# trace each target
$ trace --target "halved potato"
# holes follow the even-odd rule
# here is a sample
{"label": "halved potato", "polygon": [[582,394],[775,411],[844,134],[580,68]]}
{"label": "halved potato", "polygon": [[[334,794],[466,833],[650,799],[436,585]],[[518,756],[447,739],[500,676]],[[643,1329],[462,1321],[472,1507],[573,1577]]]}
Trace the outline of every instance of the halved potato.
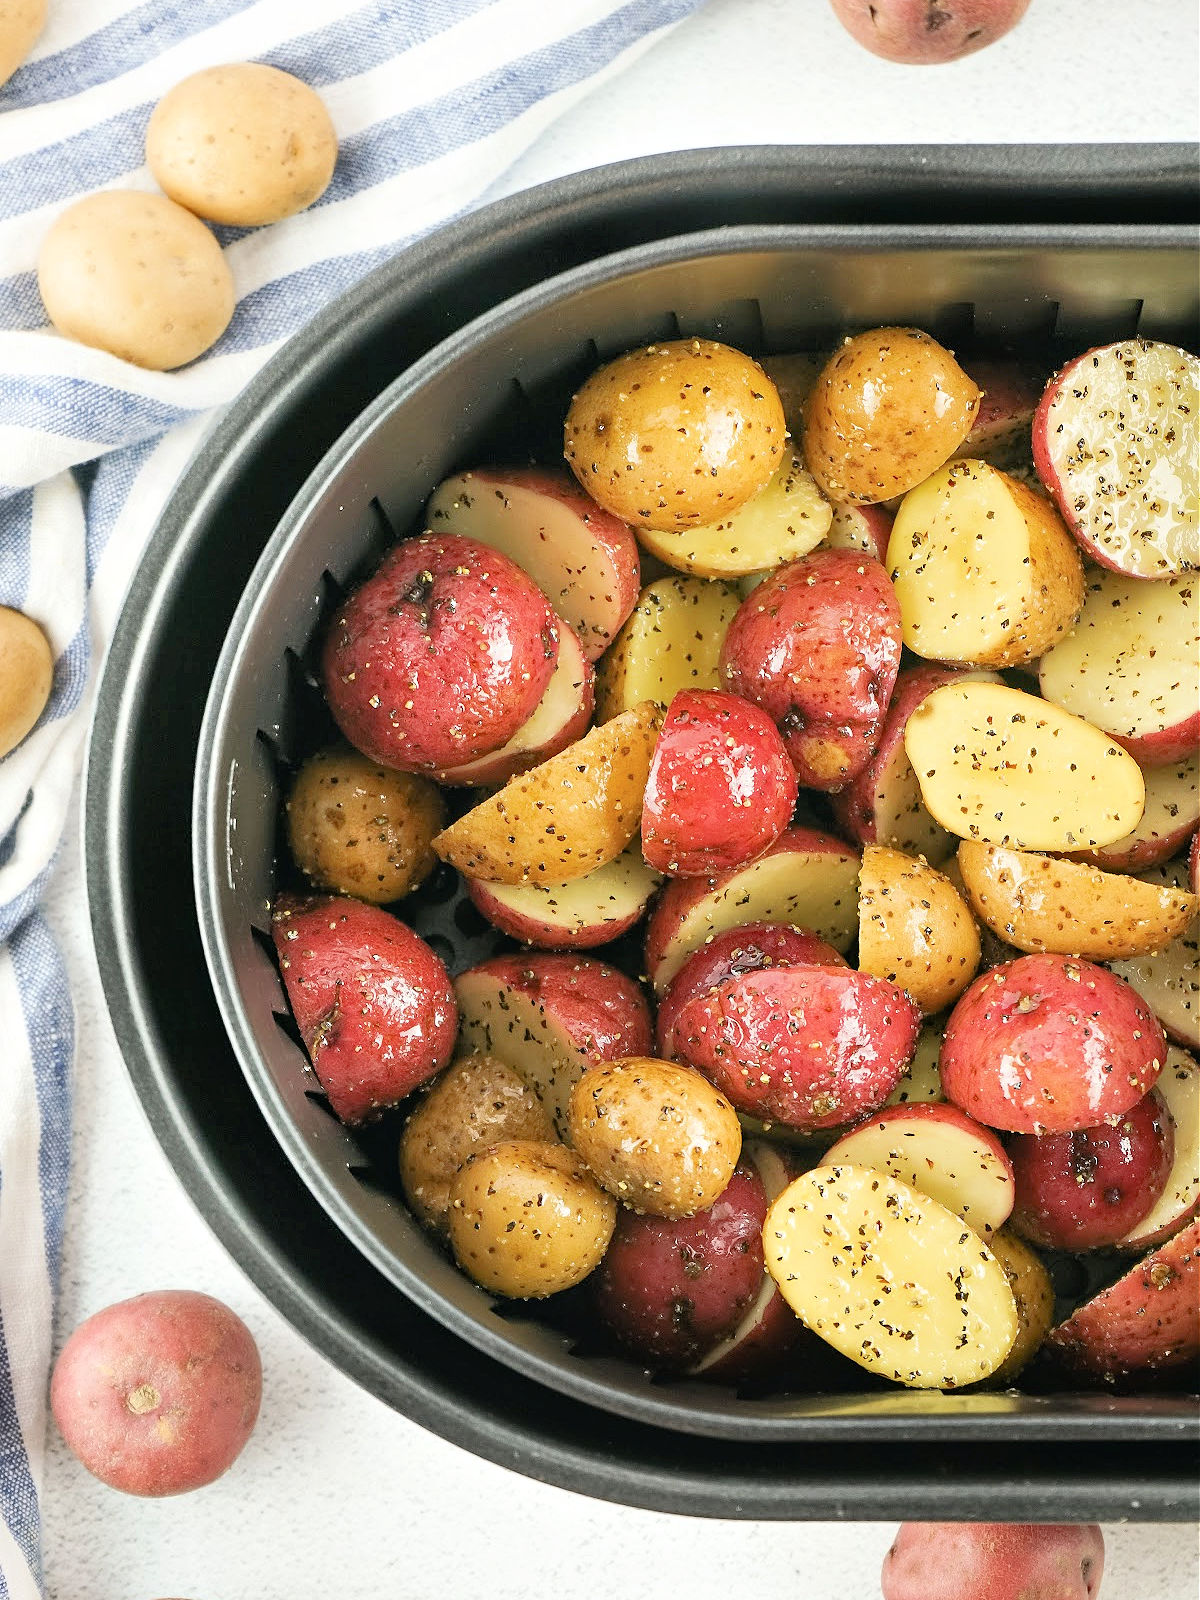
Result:
{"label": "halved potato", "polygon": [[435,837],[434,850],[468,877],[506,884],[562,884],[583,876],[623,853],[636,833],[660,716],[658,705],[649,702],[619,715],[530,772],[517,777]]}
{"label": "halved potato", "polygon": [[960,844],[957,863],[973,909],[995,934],[1024,953],[1056,953],[1100,961],[1127,958],[1160,950],[1184,932],[1197,911],[1197,897],[1172,887],[1161,886],[1085,864],[967,840]]}
{"label": "halved potato", "polygon": [[716,690],[722,687],[718,667],[721,644],[741,601],[737,591],[727,584],[673,574],[655,580],[643,589],[630,615],[598,665],[596,679],[596,720],[602,723],[651,699],[665,705],[681,690]]}
{"label": "halved potato", "polygon": [[1047,1269],[1037,1254],[1021,1239],[1006,1230],[1001,1230],[989,1239],[989,1246],[1005,1271],[1015,1301],[1018,1320],[1018,1332],[1011,1351],[989,1381],[993,1384],[1011,1384],[1044,1342],[1053,1324],[1055,1301],[1054,1288]]}
{"label": "halved potato", "polygon": [[[1193,1051],[1200,1050],[1200,917],[1195,917],[1180,935],[1160,951],[1114,962],[1113,970],[1133,987],[1155,1013],[1169,1036]],[[1171,862],[1140,875],[1145,883],[1180,890],[1187,889],[1189,881],[1187,863],[1181,860]]]}
{"label": "halved potato", "polygon": [[942,1030],[940,1026],[927,1023],[922,1028],[913,1058],[905,1072],[885,1102],[885,1107],[909,1104],[940,1103],[945,1101],[938,1065],[942,1042]]}
{"label": "halved potato", "polygon": [[467,889],[475,905],[493,925],[524,943],[547,950],[585,949],[613,941],[637,922],[662,878],[647,865],[636,842],[622,855],[578,879],[560,885],[526,884],[490,884],[467,878]]}
{"label": "halved potato", "polygon": [[1069,630],[1085,601],[1081,556],[1064,523],[1049,502],[1003,472],[978,459],[951,461],[905,496],[891,533],[886,561],[899,600],[905,645],[926,659],[1008,668],[1035,660]]}
{"label": "halved potato", "polygon": [[1141,771],[1128,753],[1090,724],[1048,702],[1002,684],[962,681],[933,690],[910,716],[905,729],[905,745],[928,810],[941,825],[960,837],[1028,850],[1064,851],[1108,844],[1127,835],[1139,823],[1145,803],[1145,786]]}
{"label": "halved potato", "polygon": [[859,878],[859,970],[886,979],[906,989],[927,1016],[946,1008],[966,989],[976,972],[980,957],[980,937],[970,910],[950,880],[923,861],[884,846],[865,846]]}

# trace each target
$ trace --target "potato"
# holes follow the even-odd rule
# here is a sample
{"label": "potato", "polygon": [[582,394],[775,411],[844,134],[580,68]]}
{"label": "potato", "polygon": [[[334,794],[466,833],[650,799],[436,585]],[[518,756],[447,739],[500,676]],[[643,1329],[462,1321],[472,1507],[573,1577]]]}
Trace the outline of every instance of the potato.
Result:
{"label": "potato", "polygon": [[897,1084],[884,1103],[885,1107],[909,1104],[942,1103],[946,1099],[942,1090],[939,1068],[939,1060],[943,1033],[937,1025],[927,1023],[921,1030],[912,1060]]}
{"label": "potato", "polygon": [[399,1145],[399,1173],[406,1200],[421,1222],[439,1232],[447,1232],[450,1209],[450,1193],[455,1177],[470,1156],[497,1143],[514,1141],[557,1142],[551,1115],[515,1069],[493,1056],[471,1055],[449,1066],[433,1085],[406,1122]]}
{"label": "potato", "polygon": [[610,720],[527,774],[518,776],[436,836],[433,849],[467,876],[501,884],[563,884],[583,876],[622,854],[636,833],[660,716],[656,704],[647,702]]}
{"label": "potato", "polygon": [[521,942],[545,950],[589,949],[612,941],[636,925],[662,879],[646,863],[636,842],[622,855],[578,879],[560,885],[526,884],[492,884],[466,878],[467,891],[478,910],[495,926]]}
{"label": "potato", "polygon": [[98,1311],[72,1332],[55,1364],[50,1391],[51,1408],[65,1442],[84,1466],[104,1483],[125,1493],[153,1497],[183,1493],[214,1481],[230,1467],[248,1441],[258,1415],[262,1383],[259,1353],[248,1328],[226,1305],[206,1295],[179,1289],[145,1293]]}
{"label": "potato", "polygon": [[[1200,1050],[1200,917],[1196,917],[1182,934],[1160,951],[1113,963],[1113,969],[1147,1002],[1171,1038],[1193,1050]],[[1142,877],[1146,883],[1180,891],[1189,885],[1188,867],[1183,861],[1174,861],[1147,871]]]}
{"label": "potato", "polygon": [[800,455],[789,448],[766,486],[744,505],[711,524],[674,531],[657,531],[640,525],[636,533],[642,546],[673,569],[700,577],[717,578],[735,577],[768,569],[803,556],[820,544],[831,524],[832,508],[822,495]]}
{"label": "potato", "polygon": [[330,747],[309,758],[296,775],[285,808],[289,847],[296,863],[316,887],[381,905],[399,899],[420,885],[437,863],[431,841],[444,824],[444,808],[438,788],[426,778],[382,767],[350,748]]}
{"label": "potato", "polygon": [[233,315],[235,296],[232,276],[216,238],[192,213],[161,195],[110,189],[83,198],[61,214],[43,240],[38,259],[38,285],[49,319],[62,335],[150,370],[172,370],[197,358],[220,338]]}
{"label": "potato", "polygon": [[964,680],[933,690],[912,713],[905,727],[905,747],[919,783],[924,804],[935,820],[957,836],[1025,850],[1067,850],[1106,845],[1127,835],[1141,819],[1146,789],[1140,769],[1129,754],[1090,724],[1024,692],[1003,685]]}
{"label": "potato", "polygon": [[794,1180],[772,1204],[764,1229],[765,1264],[793,1309],[811,1329],[859,1366],[910,1387],[952,1389],[990,1376],[1008,1356],[1019,1329],[1015,1301],[1003,1268],[975,1233],[948,1209],[887,1174],[852,1165],[822,1165]]}
{"label": "potato", "polygon": [[603,722],[648,700],[667,705],[677,692],[686,689],[715,690],[721,687],[718,666],[721,644],[740,603],[739,593],[727,584],[674,575],[657,579],[642,590],[632,611],[596,670],[596,721]]}
{"label": "potato", "polygon": [[[1075,859],[1086,859],[1107,870],[1132,873],[1166,863],[1194,837],[1200,817],[1200,753],[1194,752],[1183,761],[1143,770],[1146,789],[1145,807],[1141,820],[1130,834],[1109,846],[1075,854]],[[1200,892],[1194,883],[1192,892]]]}
{"label": "potato", "polygon": [[15,609],[0,606],[0,760],[17,747],[36,724],[49,699],[53,677],[53,652],[47,637],[34,621]]}
{"label": "potato", "polygon": [[868,845],[864,850],[859,882],[859,970],[895,983],[908,992],[926,1015],[937,1013],[957,999],[974,977],[980,958],[980,938],[969,909],[949,879],[924,862],[882,846]]}
{"label": "potato", "polygon": [[1055,1301],[1054,1288],[1048,1271],[1038,1255],[1022,1240],[1007,1230],[1002,1229],[988,1240],[990,1249],[1004,1269],[1014,1296],[1018,1320],[1018,1333],[1009,1354],[988,1382],[993,1384],[1010,1385],[1041,1347],[1053,1324]]}
{"label": "potato", "polygon": [[664,1217],[685,1217],[712,1205],[729,1184],[741,1151],[741,1128],[731,1104],[702,1077],[688,1068],[645,1057],[634,1057],[589,1068],[572,1089],[569,1110],[569,1141],[606,1189],[637,1211]]}
{"label": "potato", "polygon": [[984,48],[1008,32],[1023,16],[1031,0],[937,0],[936,5],[929,0],[831,0],[836,16],[849,33],[869,51],[889,61],[917,65],[950,62]]}
{"label": "potato", "polygon": [[804,423],[804,411],[808,398],[828,360],[828,352],[796,352],[763,357],[761,366],[777,388],[783,407],[788,430],[794,440],[802,438]]}
{"label": "potato", "polygon": [[1084,604],[1083,568],[1078,549],[1055,509],[1042,497],[982,460],[956,460],[947,464],[906,495],[894,523],[888,546],[887,565],[899,603],[905,644],[927,660],[1009,668],[1035,660],[1069,630]]}
{"label": "potato", "polygon": [[807,403],[804,449],[807,466],[823,492],[834,501],[877,503],[908,492],[944,464],[969,434],[980,403],[980,391],[956,363],[952,355],[927,334],[915,329],[886,327],[847,339],[830,359]]}
{"label": "potato", "polygon": [[[1099,1525],[975,1523],[904,1523],[884,1561],[881,1577],[882,1600],[1098,1600],[1104,1567],[1104,1539]],[[939,0],[931,14],[954,16]],[[1016,0],[1019,15],[1028,0]]]}
{"label": "potato", "polygon": [[146,134],[146,160],[155,179],[170,198],[210,222],[253,227],[276,222],[310,206],[328,187],[337,157],[337,136],[326,108],[318,93],[293,75],[265,64],[246,62],[212,66],[181,81],[162,98],[151,115]]}
{"label": "potato", "polygon": [[1160,950],[1183,933],[1197,912],[1196,896],[1088,865],[971,841],[961,842],[957,862],[972,906],[989,928],[1008,943],[1027,953],[1051,952],[1101,961],[1132,957]]}
{"label": "potato", "polygon": [[6,82],[29,54],[43,29],[47,11],[47,0],[0,0],[0,86]]}
{"label": "potato", "polygon": [[1177,1046],[1171,1046],[1154,1092],[1165,1104],[1174,1125],[1174,1150],[1171,1168],[1162,1194],[1154,1205],[1116,1244],[1117,1249],[1140,1252],[1164,1242],[1195,1217],[1200,1208],[1200,1063]]}
{"label": "potato", "polygon": [[786,428],[782,405],[775,387],[755,360],[723,344],[703,339],[682,339],[636,349],[607,364],[589,378],[572,400],[564,427],[564,455],[582,486],[602,507],[636,529],[681,530],[709,525],[741,507],[763,489],[784,457]]}
{"label": "potato", "polygon": [[580,1284],[600,1263],[611,1238],[617,1211],[616,1202],[595,1182],[578,1156],[560,1144],[510,1140],[471,1158],[454,1179],[450,1195],[449,1234],[457,1262],[483,1288],[510,1298],[544,1298]]}

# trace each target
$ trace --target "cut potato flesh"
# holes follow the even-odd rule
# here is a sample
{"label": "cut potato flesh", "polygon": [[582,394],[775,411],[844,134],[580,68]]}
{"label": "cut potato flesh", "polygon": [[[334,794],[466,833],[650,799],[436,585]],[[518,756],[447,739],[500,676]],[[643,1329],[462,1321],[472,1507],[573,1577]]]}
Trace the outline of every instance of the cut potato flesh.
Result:
{"label": "cut potato flesh", "polygon": [[820,544],[830,526],[833,512],[797,453],[789,451],[764,488],[751,500],[716,523],[677,532],[639,527],[636,535],[645,548],[674,569],[700,577],[721,578],[751,573],[802,557]]}
{"label": "cut potato flesh", "polygon": [[[1132,986],[1156,1014],[1168,1035],[1191,1050],[1200,1050],[1200,918],[1195,918],[1178,938],[1158,953],[1112,962],[1112,969]],[[1146,883],[1181,890],[1188,885],[1187,864],[1178,860],[1140,875]]]}
{"label": "cut potato flesh", "polygon": [[808,1327],[861,1367],[913,1388],[956,1388],[986,1378],[1003,1363],[1019,1329],[1015,1301],[1005,1272],[983,1241],[950,1210],[887,1174],[854,1165],[823,1165],[794,1180],[772,1205],[763,1228],[766,1265],[789,1303]]}
{"label": "cut potato flesh", "polygon": [[1045,655],[1040,665],[1040,686],[1045,697],[1118,739],[1134,742],[1135,751],[1149,764],[1186,757],[1200,740],[1200,578],[1184,576],[1151,583],[1098,569],[1089,575],[1087,596],[1073,632]]}
{"label": "cut potato flesh", "polygon": [[885,1106],[927,1103],[944,1103],[945,1096],[942,1090],[938,1063],[942,1042],[941,1028],[927,1025],[921,1031],[912,1062],[885,1102]]}
{"label": "cut potato flesh", "polygon": [[1116,871],[1132,871],[1160,864],[1171,857],[1186,841],[1200,821],[1200,755],[1193,755],[1184,761],[1144,771],[1146,801],[1142,819],[1130,834],[1106,848],[1083,853],[1096,864]]}
{"label": "cut potato flesh", "polygon": [[486,884],[467,879],[468,889],[477,907],[493,923],[516,938],[543,948],[582,948],[611,941],[638,919],[662,878],[647,866],[636,844],[620,856],[583,877],[561,885],[521,884]]}
{"label": "cut potato flesh", "polygon": [[524,994],[514,989],[495,974],[470,970],[455,980],[455,991],[460,1013],[459,1053],[488,1055],[512,1068],[549,1111],[559,1137],[566,1137],[570,1091],[595,1058],[578,1047],[552,1013]]}
{"label": "cut potato flesh", "polygon": [[944,686],[926,697],[905,725],[905,745],[927,808],[937,821],[957,836],[1021,849],[1063,851],[1108,844],[1126,835],[1141,821],[1146,789],[1140,768],[1128,753],[1087,722],[1033,696],[1006,686],[967,681]]}
{"label": "cut potato flesh", "polygon": [[606,723],[528,773],[515,778],[434,838],[434,850],[467,876],[494,883],[561,884],[583,876],[623,853],[638,830],[643,797],[658,729],[659,707],[649,702]]}
{"label": "cut potato flesh", "polygon": [[1025,953],[1053,953],[1106,961],[1158,952],[1184,932],[1197,913],[1196,897],[1175,887],[1148,883],[1132,876],[1109,873],[1090,865],[964,840],[957,851],[960,874],[976,913],[996,935]]}
{"label": "cut potato flesh", "polygon": [[927,660],[1013,667],[1034,660],[1069,628],[1083,602],[1083,566],[1071,536],[1050,504],[1004,473],[980,460],[952,461],[906,495],[891,531],[886,560],[901,610],[904,644]]}
{"label": "cut potato flesh", "polygon": [[1151,1248],[1171,1236],[1194,1217],[1200,1208],[1200,1063],[1176,1045],[1168,1049],[1166,1064],[1154,1086],[1169,1110],[1174,1126],[1174,1153],[1170,1173],[1163,1193],[1153,1207],[1117,1245],[1119,1249],[1140,1250]]}
{"label": "cut potato flesh", "polygon": [[667,705],[682,690],[717,690],[722,687],[718,667],[721,645],[741,600],[731,585],[674,575],[658,579],[643,589],[634,608],[596,670],[596,718],[601,723],[648,700]]}

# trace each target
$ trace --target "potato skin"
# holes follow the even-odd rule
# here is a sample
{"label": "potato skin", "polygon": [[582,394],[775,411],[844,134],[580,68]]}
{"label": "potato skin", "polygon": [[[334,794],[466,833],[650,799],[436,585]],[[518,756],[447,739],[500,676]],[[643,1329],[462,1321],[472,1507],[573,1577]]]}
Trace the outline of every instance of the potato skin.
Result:
{"label": "potato skin", "polygon": [[1104,1566],[1104,1540],[1099,1525],[1027,1525],[992,1523],[904,1523],[885,1558],[881,1578],[883,1600],[1094,1600],[1099,1595]]}
{"label": "potato skin", "polygon": [[1048,1271],[1038,1255],[1021,1239],[1007,1229],[1002,1229],[991,1237],[988,1247],[1004,1269],[1014,1296],[1019,1324],[1016,1338],[1008,1356],[988,1381],[990,1385],[1006,1386],[1012,1383],[1041,1347],[1053,1324],[1055,1301],[1054,1289]]}
{"label": "potato skin", "polygon": [[849,338],[831,357],[807,402],[804,448],[808,468],[825,494],[832,500],[871,504],[907,493],[949,459],[970,433],[982,397],[978,388],[937,341],[918,329],[887,327]]}
{"label": "potato skin", "polygon": [[756,361],[731,347],[705,339],[680,339],[633,350],[602,367],[587,380],[571,402],[564,428],[564,455],[582,486],[603,508],[632,526],[671,531],[706,525],[741,507],[765,486],[782,459],[787,427],[777,389]]}
{"label": "potato skin", "polygon": [[926,1016],[940,1012],[960,996],[974,976],[980,961],[980,940],[973,916],[951,881],[924,862],[879,845],[864,848],[860,885],[859,969],[889,981],[908,991]]}
{"label": "potato skin", "polygon": [[33,48],[44,26],[48,0],[0,0],[0,86],[9,79]]}
{"label": "potato skin", "polygon": [[569,1140],[604,1187],[634,1210],[662,1217],[686,1217],[713,1204],[730,1181],[741,1151],[741,1128],[731,1104],[700,1075],[688,1068],[645,1057],[634,1057],[588,1069],[572,1090],[569,1111]]}
{"label": "potato skin", "polygon": [[257,1348],[247,1326],[224,1304],[206,1295],[182,1289],[146,1293],[105,1308],[82,1323],[70,1336],[55,1365],[50,1396],[52,1410],[65,1442],[86,1468],[108,1485],[129,1494],[154,1497],[183,1493],[212,1482],[231,1466],[252,1433],[261,1399],[261,1365]]}
{"label": "potato skin", "polygon": [[294,781],[285,809],[289,844],[294,860],[315,887],[382,905],[398,899],[420,886],[437,862],[431,841],[444,824],[444,807],[437,786],[420,776],[383,768],[351,748],[334,747],[317,753],[304,763]]}
{"label": "potato skin", "polygon": [[46,635],[34,621],[17,610],[0,606],[0,759],[16,748],[33,728],[48,702],[53,681],[53,653]]}
{"label": "potato skin", "polygon": [[599,1187],[578,1156],[560,1144],[510,1140],[470,1159],[456,1177],[450,1192],[449,1234],[458,1264],[482,1287],[510,1298],[543,1298],[581,1283],[599,1264],[611,1238],[617,1210],[616,1202]]}

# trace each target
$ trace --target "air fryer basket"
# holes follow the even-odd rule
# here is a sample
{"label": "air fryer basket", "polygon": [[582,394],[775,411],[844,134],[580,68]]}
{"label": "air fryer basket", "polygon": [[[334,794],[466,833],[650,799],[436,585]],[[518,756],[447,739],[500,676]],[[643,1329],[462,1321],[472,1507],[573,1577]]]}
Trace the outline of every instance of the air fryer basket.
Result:
{"label": "air fryer basket", "polygon": [[[397,1195],[393,1128],[354,1136],[332,1117],[294,1034],[270,948],[268,908],[276,886],[275,835],[281,779],[328,731],[307,663],[328,608],[394,537],[413,530],[428,492],[450,471],[499,460],[553,459],[566,400],[579,376],[602,358],[640,342],[681,333],[720,338],[756,353],[822,347],[843,330],[887,322],[923,325],[962,353],[1031,353],[1046,364],[1093,343],[1140,333],[1191,343],[1197,314],[1196,260],[1187,237],[1160,234],[1149,248],[1134,229],[1104,228],[951,229],[763,227],[727,229],[658,242],[591,263],[520,295],[459,332],[398,378],[345,434],[311,475],[266,547],[231,626],[211,690],[197,765],[194,851],[201,926],[215,991],[250,1085],[285,1153],[337,1224],[375,1266],[445,1325],[483,1351],[560,1391],[654,1425],[740,1439],[816,1437],[870,1420],[905,1434],[950,1435],[965,1415],[998,1438],[1100,1431],[1141,1437],[1158,1423],[1173,1433],[1195,1413],[1192,1400],[1167,1394],[1139,1397],[881,1392],[864,1380],[862,1392],[749,1398],[697,1383],[662,1384],[519,1307],[497,1306],[457,1271],[410,1217]],[[456,971],[509,944],[482,924],[446,869],[400,910]]]}

